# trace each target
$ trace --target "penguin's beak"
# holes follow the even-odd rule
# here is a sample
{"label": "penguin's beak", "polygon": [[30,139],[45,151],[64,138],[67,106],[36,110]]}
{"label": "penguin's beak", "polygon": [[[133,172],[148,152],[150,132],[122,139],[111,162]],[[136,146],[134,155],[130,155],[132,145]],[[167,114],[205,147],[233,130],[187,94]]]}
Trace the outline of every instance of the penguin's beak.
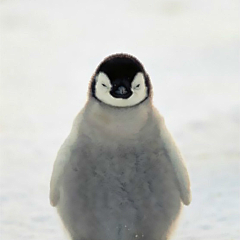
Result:
{"label": "penguin's beak", "polygon": [[127,87],[121,86],[119,86],[115,92],[116,94],[123,95],[127,93],[128,92],[126,88]]}
{"label": "penguin's beak", "polygon": [[125,99],[129,98],[132,94],[132,92],[130,88],[122,84],[121,85],[113,87],[111,91],[110,92],[111,95],[115,98],[121,98]]}

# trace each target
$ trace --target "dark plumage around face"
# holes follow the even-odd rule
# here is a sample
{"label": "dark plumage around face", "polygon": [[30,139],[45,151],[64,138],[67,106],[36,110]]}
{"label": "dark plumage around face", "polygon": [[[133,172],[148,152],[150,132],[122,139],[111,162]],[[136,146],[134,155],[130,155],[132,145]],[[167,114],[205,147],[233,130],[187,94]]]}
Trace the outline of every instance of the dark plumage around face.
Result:
{"label": "dark plumage around face", "polygon": [[110,79],[111,80],[112,80],[123,77],[128,77],[131,82],[133,78],[138,72],[145,72],[145,71],[141,63],[135,58],[129,55],[123,54],[117,54],[109,57],[104,60],[99,66],[97,70],[97,73],[102,72],[106,73]]}
{"label": "dark plumage around face", "polygon": [[136,105],[142,102],[148,98],[150,94],[151,90],[151,86],[149,78],[142,64],[134,57],[130,55],[124,54],[114,54],[104,59],[102,63],[98,66],[92,79],[91,86],[91,95],[96,99],[109,105],[120,107],[127,107]]}

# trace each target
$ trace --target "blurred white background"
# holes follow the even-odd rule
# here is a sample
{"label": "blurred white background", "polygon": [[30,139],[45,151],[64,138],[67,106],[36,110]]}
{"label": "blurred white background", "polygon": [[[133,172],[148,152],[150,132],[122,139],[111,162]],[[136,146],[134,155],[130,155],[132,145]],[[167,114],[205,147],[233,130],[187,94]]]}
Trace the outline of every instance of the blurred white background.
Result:
{"label": "blurred white background", "polygon": [[5,240],[32,239],[56,239],[61,240],[66,239],[54,209],[50,207],[48,199],[49,183],[53,162],[60,145],[69,133],[73,119],[86,101],[88,83],[97,65],[109,54],[123,52],[136,56],[144,65],[152,80],[154,88],[154,101],[160,112],[164,115],[168,126],[185,156],[192,182],[193,200],[190,206],[184,208],[184,212],[174,240],[236,240],[240,238],[239,224],[240,220],[239,129],[239,62],[239,24],[240,20],[239,1],[235,0],[137,0],[110,1],[44,0],[1,0],[0,24],[1,48],[1,151],[0,181],[1,219],[0,238]]}

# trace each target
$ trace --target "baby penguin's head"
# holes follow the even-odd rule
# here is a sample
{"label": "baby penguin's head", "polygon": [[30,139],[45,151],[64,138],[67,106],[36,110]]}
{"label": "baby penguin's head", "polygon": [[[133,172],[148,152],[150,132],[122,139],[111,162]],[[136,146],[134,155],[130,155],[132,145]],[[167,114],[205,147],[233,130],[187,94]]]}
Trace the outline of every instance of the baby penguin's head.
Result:
{"label": "baby penguin's head", "polygon": [[108,57],[99,65],[92,79],[91,86],[91,96],[99,101],[111,106],[118,107],[128,107],[135,106],[144,101],[150,97],[151,90],[151,86],[149,78],[143,66],[137,59],[132,56],[124,54],[116,54]]}

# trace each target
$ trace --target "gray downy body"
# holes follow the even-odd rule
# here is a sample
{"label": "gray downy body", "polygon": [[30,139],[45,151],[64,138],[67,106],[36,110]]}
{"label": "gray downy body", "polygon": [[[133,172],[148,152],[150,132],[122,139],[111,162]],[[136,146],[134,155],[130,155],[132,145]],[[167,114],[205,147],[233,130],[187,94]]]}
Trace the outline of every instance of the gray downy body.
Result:
{"label": "gray downy body", "polygon": [[60,198],[57,204],[57,210],[65,226],[68,230],[73,240],[130,240],[134,239],[157,240],[167,240],[178,217],[182,206],[180,193],[176,175],[163,141],[159,122],[163,119],[148,100],[136,106],[128,108],[116,108],[108,106],[90,98],[85,107],[75,119],[72,131],[59,152],[60,158],[65,158],[63,170],[59,183],[59,192]]}

